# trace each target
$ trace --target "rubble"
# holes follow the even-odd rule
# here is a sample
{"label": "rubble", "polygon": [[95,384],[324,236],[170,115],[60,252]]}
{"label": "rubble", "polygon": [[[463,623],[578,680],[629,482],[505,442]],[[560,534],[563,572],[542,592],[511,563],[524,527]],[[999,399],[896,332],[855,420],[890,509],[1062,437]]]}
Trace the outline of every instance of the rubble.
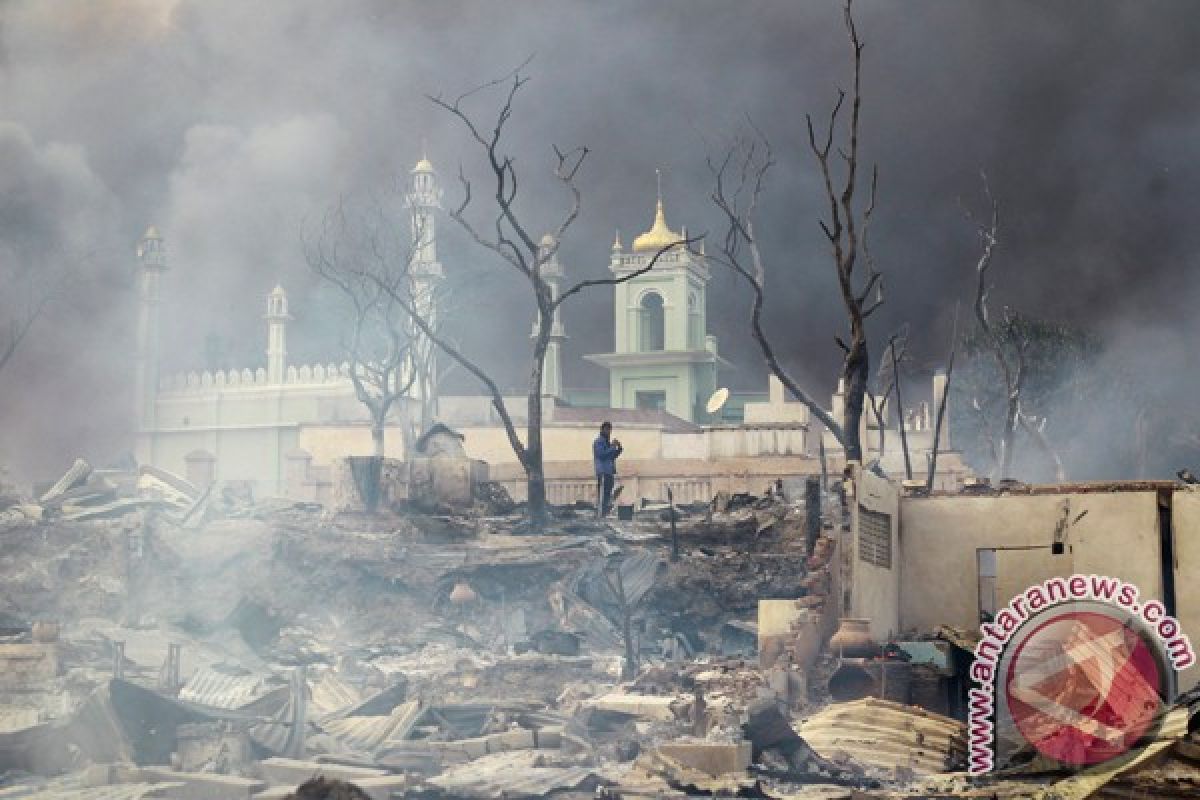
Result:
{"label": "rubble", "polygon": [[798,733],[821,756],[834,762],[845,761],[882,770],[887,778],[906,772],[916,774],[956,771],[964,768],[966,759],[966,735],[963,723],[913,707],[874,698],[866,698],[849,702],[831,704],[798,725]]}
{"label": "rubble", "polygon": [[[782,496],[721,495],[711,504],[635,504],[631,520],[599,520],[586,504],[555,509],[550,523],[534,536],[500,486],[473,481],[469,502],[426,508],[382,502],[377,514],[251,497],[241,485],[210,484],[203,490],[158,469],[117,476],[79,463],[39,496],[0,486],[0,768],[10,785],[0,797],[78,798],[101,786],[108,797],[277,798],[332,791],[355,797],[679,797],[695,795],[881,797],[919,787],[954,795],[983,790],[962,774],[963,725],[935,712],[952,710],[956,660],[974,645],[971,633],[948,628],[888,644],[866,659],[838,658],[825,645],[837,622],[838,532],[830,518]],[[1149,771],[1111,776],[1111,783],[1154,793],[1189,787],[1200,744],[1180,735]],[[453,432],[441,432],[428,459],[456,460]],[[990,787],[997,796],[1026,783],[1014,775]]]}

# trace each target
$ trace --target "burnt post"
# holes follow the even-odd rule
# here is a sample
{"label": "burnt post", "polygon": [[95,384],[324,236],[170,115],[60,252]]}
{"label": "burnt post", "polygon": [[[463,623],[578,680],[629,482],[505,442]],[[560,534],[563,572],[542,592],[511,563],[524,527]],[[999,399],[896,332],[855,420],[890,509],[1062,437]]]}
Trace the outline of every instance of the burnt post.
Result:
{"label": "burnt post", "polygon": [[[622,671],[622,680],[629,680],[635,677],[638,671],[638,651],[634,641],[632,629],[632,617],[633,611],[628,602],[621,571],[621,564],[617,563],[614,567],[605,570],[603,574],[611,593],[617,604],[622,623],[622,632],[625,650],[625,661]],[[615,573],[615,584],[612,577]]]}
{"label": "burnt post", "polygon": [[821,479],[817,476],[808,476],[805,481],[805,525],[807,552],[812,555],[821,527]]}
{"label": "burnt post", "polygon": [[675,506],[673,498],[673,492],[670,486],[666,488],[669,507],[669,517],[671,536],[671,561],[676,563],[679,559],[679,548]]}

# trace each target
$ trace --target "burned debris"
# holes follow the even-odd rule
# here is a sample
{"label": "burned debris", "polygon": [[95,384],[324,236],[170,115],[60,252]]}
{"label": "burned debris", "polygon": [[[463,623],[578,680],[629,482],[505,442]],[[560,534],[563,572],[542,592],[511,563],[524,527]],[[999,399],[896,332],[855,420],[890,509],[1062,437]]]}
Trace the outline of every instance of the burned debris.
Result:
{"label": "burned debris", "polygon": [[[79,798],[102,788],[112,796],[197,798],[354,797],[384,798],[794,796],[883,798],[904,794],[1018,796],[1033,777],[967,778],[963,672],[977,639],[951,626],[878,642],[868,620],[844,617],[845,550],[861,533],[853,509],[879,487],[865,475],[825,493],[817,479],[756,494],[719,494],[710,504],[635,502],[627,520],[599,519],[586,503],[554,508],[536,536],[510,499],[485,483],[462,497],[458,484],[431,482],[457,498],[418,507],[392,502],[372,512],[252,498],[235,486],[195,487],[163,470],[99,473],[81,461],[38,495],[5,487],[0,618],[0,760],[6,797]],[[1159,758],[1105,780],[1160,792],[1200,782],[1187,727]],[[454,462],[462,453],[444,452],[429,458]]]}

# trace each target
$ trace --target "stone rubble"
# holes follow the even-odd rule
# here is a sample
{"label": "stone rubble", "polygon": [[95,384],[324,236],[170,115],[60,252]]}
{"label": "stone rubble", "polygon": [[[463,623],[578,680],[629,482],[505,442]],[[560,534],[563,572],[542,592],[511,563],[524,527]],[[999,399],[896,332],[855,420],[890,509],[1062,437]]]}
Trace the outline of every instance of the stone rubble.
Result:
{"label": "stone rubble", "polygon": [[[723,496],[709,506],[644,505],[627,521],[601,520],[586,506],[558,508],[544,529],[534,534],[513,503],[489,486],[470,508],[336,513],[311,503],[251,500],[237,487],[196,488],[162,471],[100,475],[81,462],[41,495],[0,487],[0,798],[165,797],[194,799],[283,797],[313,778],[354,784],[366,797],[679,797],[700,795],[856,798],[898,796],[911,789],[947,796],[984,787],[963,777],[962,724],[925,710],[871,698],[830,704],[829,680],[847,665],[822,649],[836,622],[837,525],[829,512],[815,533],[802,505],[781,496]],[[1185,786],[1197,746],[1182,742],[1174,771],[1136,784]],[[895,653],[898,670],[934,670]],[[1021,782],[1012,780],[989,789],[999,796]],[[945,636],[917,653],[951,647]],[[680,550],[672,557],[672,515]]]}

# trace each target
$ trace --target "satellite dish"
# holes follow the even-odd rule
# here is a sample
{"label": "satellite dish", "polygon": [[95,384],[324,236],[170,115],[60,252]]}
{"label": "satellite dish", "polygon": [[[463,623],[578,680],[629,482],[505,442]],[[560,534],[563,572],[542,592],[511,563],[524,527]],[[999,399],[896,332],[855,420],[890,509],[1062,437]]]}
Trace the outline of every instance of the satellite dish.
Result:
{"label": "satellite dish", "polygon": [[723,407],[728,400],[730,393],[729,389],[723,387],[717,389],[709,398],[706,405],[706,411],[710,414],[715,414]]}

